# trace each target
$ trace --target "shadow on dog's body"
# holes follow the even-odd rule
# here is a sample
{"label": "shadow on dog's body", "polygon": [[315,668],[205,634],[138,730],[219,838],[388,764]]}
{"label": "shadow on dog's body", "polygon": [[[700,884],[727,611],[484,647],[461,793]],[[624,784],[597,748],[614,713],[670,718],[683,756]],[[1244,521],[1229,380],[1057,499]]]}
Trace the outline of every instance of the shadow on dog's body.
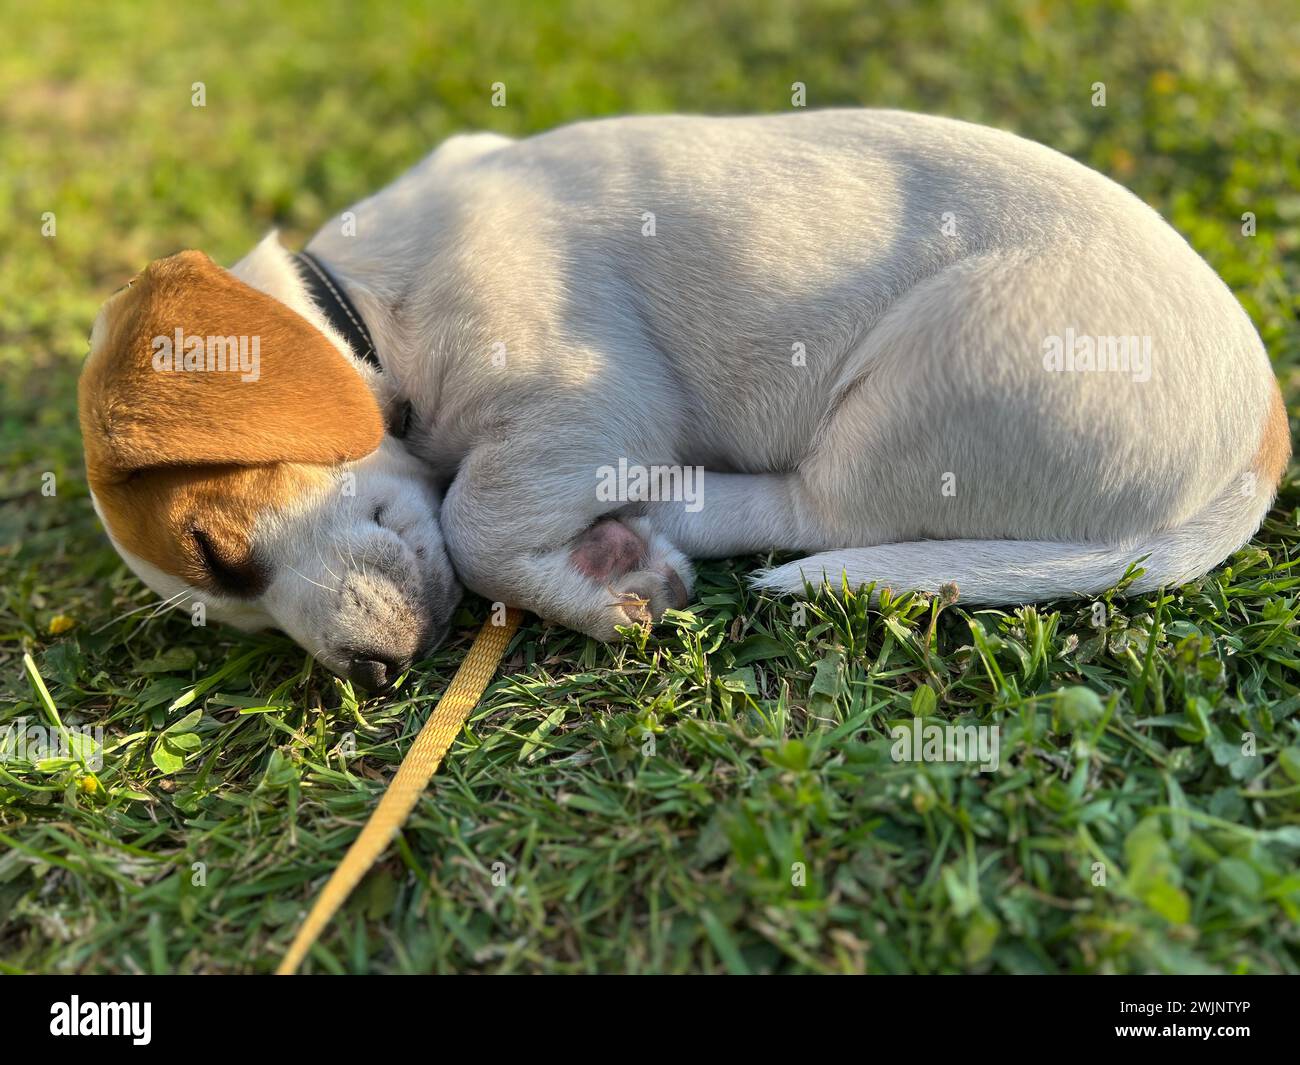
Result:
{"label": "shadow on dog's body", "polygon": [[[1286,418],[1262,343],[1228,288],[1171,228],[1126,190],[1054,151],[985,127],[892,111],[834,111],[759,118],[644,117],[587,122],[518,142],[487,134],[452,138],[398,181],[324,227],[307,246],[338,276],[372,331],[384,373],[355,365],[386,411],[409,401],[414,416],[405,442],[446,485],[440,526],[457,573],[470,588],[607,640],[618,626],[684,603],[692,581],[688,559],[781,549],[811,556],[758,575],[758,587],[789,593],[823,577],[930,591],[954,581],[964,601],[1001,604],[1100,592],[1146,555],[1140,590],[1198,577],[1249,539],[1266,512],[1291,448]],[[601,469],[704,466],[702,504],[602,497]],[[302,279],[272,235],[232,270],[253,287],[291,305],[304,303]],[[1107,367],[1092,370],[1071,344],[1088,341]]]}
{"label": "shadow on dog's body", "polygon": [[[688,556],[713,557],[773,549],[826,552],[761,575],[760,586],[790,593],[825,574],[927,591],[953,580],[969,602],[1007,603],[1102,591],[1146,554],[1144,589],[1197,577],[1247,540],[1267,511],[1290,441],[1267,357],[1249,320],[1224,284],[1170,227],[1126,190],[1049,149],[979,126],[902,113],[844,111],[756,119],[642,118],[583,123],[517,143],[488,135],[454,138],[401,180],[356,208],[356,238],[330,224],[309,244],[344,275],[375,330],[393,381],[419,412],[413,447],[452,481],[441,521],[456,567],[471,587],[605,637],[616,618],[604,597],[564,571],[568,543],[605,512],[594,492],[600,465],[703,465],[704,506],[694,513],[671,501],[626,508]],[[1064,334],[1150,338],[1149,380],[1133,372],[1045,370],[1044,340]]]}

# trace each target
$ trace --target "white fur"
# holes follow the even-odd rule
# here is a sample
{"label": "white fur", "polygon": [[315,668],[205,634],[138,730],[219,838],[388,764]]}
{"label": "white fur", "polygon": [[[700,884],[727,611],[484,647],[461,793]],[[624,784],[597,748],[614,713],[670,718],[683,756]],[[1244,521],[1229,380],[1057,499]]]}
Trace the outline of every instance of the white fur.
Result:
{"label": "white fur", "polygon": [[[581,123],[517,143],[491,134],[454,138],[386,189],[350,209],[356,232],[335,218],[308,245],[341,279],[373,331],[385,374],[367,377],[386,403],[408,398],[417,412],[409,445],[446,487],[441,528],[458,574],[473,589],[606,639],[626,620],[621,597],[635,591],[660,609],[672,599],[665,572],[692,581],[687,559],[781,549],[813,554],[757,576],[758,587],[788,593],[823,577],[930,591],[955,581],[965,602],[1008,603],[1099,592],[1146,554],[1144,589],[1201,575],[1251,536],[1270,504],[1273,487],[1249,478],[1273,386],[1268,358],[1249,320],[1224,284],[1170,227],[1126,190],[1052,150],[985,127],[898,112],[834,111],[759,118],[644,117]],[[1150,377],[1044,369],[1043,339],[1065,333],[1151,337]],[[640,465],[703,465],[704,506],[597,498],[597,469],[622,459]],[[599,517],[633,522],[652,545],[644,568],[607,585],[584,576],[570,563],[574,543]],[[272,239],[236,267],[236,273],[298,307],[301,287]]]}
{"label": "white fur", "polygon": [[[959,122],[895,112],[843,111],[760,118],[630,118],[578,124],[518,143],[488,136],[453,139],[386,190],[355,207],[356,237],[326,225],[310,246],[341,271],[379,336],[380,354],[420,413],[417,451],[452,481],[442,520],[452,558],[469,586],[603,636],[610,631],[609,597],[564,567],[563,546],[608,507],[593,498],[594,468],[615,461],[705,466],[704,510],[661,502],[636,508],[680,551],[700,558],[776,548],[822,552],[758,576],[759,587],[789,593],[825,576],[928,591],[953,580],[967,602],[1020,602],[1103,590],[1146,554],[1143,589],[1200,575],[1249,538],[1271,502],[1272,487],[1249,476],[1273,385],[1267,356],[1250,322],[1227,288],[1177,234],[1129,192],[1062,155],[1007,134]],[[1045,371],[1042,341],[1065,332],[1152,337],[1151,379]],[[806,351],[806,366],[791,366],[792,344]],[[506,367],[491,364],[496,344],[505,344]],[[643,236],[645,211],[655,214],[655,236]]]}

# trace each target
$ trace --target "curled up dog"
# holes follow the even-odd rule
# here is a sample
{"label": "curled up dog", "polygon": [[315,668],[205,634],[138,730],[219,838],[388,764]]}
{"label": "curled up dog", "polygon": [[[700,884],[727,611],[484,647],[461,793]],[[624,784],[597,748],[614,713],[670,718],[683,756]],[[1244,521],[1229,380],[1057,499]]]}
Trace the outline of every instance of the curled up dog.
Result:
{"label": "curled up dog", "polygon": [[[955,582],[964,603],[1013,604],[1102,592],[1142,559],[1136,592],[1198,578],[1247,541],[1268,511],[1291,450],[1288,422],[1262,342],[1230,291],[1183,239],[1132,194],[1067,157],[1009,134],[950,120],[886,111],[831,111],[756,118],[643,117],[582,123],[518,142],[490,134],[453,137],[393,184],[329,223],[295,256],[271,234],[227,272],[197,250],[156,261],[108,301],[96,321],[79,394],[88,473],[96,507],[118,551],[162,597],[201,597],[214,619],[285,630],[333,671],[381,688],[443,634],[464,586],[602,639],[690,602],[694,559],[787,550],[805,557],[755,575],[757,588],[787,594],[824,579],[927,592]],[[170,368],[155,366],[158,338],[172,338]],[[227,356],[224,370],[208,367],[211,337]]]}

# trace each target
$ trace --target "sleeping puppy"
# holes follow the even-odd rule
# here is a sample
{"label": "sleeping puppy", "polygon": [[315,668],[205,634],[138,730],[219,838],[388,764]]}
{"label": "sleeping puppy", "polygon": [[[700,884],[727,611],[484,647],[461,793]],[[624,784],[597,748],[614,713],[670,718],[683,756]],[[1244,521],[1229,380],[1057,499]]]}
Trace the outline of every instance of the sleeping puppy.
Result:
{"label": "sleeping puppy", "polygon": [[[338,335],[303,299],[276,300],[219,268],[197,251],[155,262],[109,301],[96,320],[78,394],[87,470],[95,507],[119,552],[141,579],[170,603],[249,629],[279,626],[330,668],[369,688],[386,687],[421,649],[439,640],[461,595],[437,527],[438,499],[428,472],[385,431],[378,405]],[[226,359],[226,369],[207,368],[207,336],[231,342],[214,353]],[[251,262],[242,273],[253,282],[269,282]]]}
{"label": "sleeping puppy", "polygon": [[[454,137],[392,185],[326,225],[297,257],[270,236],[227,273],[196,251],[155,262],[105,306],[96,322],[79,395],[89,477],[97,509],[122,556],[159,595],[200,599],[213,618],[284,629],[330,668],[370,687],[383,686],[444,631],[461,582],[486,597],[526,608],[603,640],[690,601],[693,558],[782,550],[808,556],[755,576],[757,588],[789,594],[821,579],[932,592],[951,582],[966,603],[1009,604],[1103,592],[1141,561],[1135,592],[1197,578],[1246,542],[1267,512],[1291,450],[1287,420],[1262,342],[1227,287],[1172,229],[1129,192],[1064,156],[1006,133],[948,120],[887,111],[836,111],[742,118],[641,117],[581,123],[518,142],[490,134]],[[213,339],[248,347],[233,369],[213,357]]]}

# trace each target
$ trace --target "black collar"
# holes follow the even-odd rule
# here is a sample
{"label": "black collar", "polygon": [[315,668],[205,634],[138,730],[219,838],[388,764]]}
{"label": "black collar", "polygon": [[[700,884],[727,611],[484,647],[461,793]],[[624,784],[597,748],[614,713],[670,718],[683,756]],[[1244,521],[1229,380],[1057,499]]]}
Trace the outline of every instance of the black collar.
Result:
{"label": "black collar", "polygon": [[319,259],[306,250],[293,255],[312,299],[326,316],[332,326],[348,343],[357,356],[382,371],[372,338],[359,312],[334,277]]}

